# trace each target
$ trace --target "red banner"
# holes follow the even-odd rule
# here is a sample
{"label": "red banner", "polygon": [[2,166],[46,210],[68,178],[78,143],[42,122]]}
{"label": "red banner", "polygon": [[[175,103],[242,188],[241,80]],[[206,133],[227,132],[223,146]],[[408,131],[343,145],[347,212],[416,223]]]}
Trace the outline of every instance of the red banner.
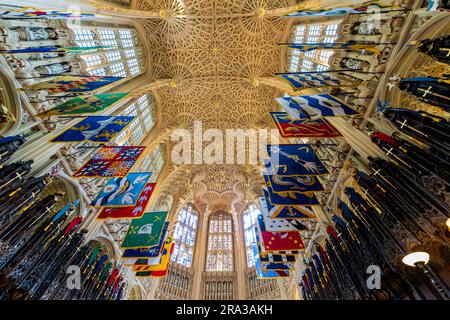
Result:
{"label": "red banner", "polygon": [[340,137],[341,135],[338,130],[326,121],[327,120],[321,119],[314,120],[306,119],[294,120],[290,118],[286,112],[271,112],[271,115],[282,137],[317,138],[329,138]]}
{"label": "red banner", "polygon": [[263,243],[264,247],[267,252],[281,251],[285,251],[300,250],[305,249],[305,246],[299,232],[294,231],[290,232],[273,232],[261,231]]}
{"label": "red banner", "polygon": [[125,177],[132,168],[146,147],[140,146],[104,146],[96,152],[92,158],[73,174],[73,177],[77,178],[94,177]]}
{"label": "red banner", "polygon": [[152,194],[156,184],[152,183],[148,183],[145,187],[138,200],[135,206],[129,207],[107,208],[102,209],[97,219],[105,219],[109,218],[114,219],[129,219],[140,218],[143,214]]}

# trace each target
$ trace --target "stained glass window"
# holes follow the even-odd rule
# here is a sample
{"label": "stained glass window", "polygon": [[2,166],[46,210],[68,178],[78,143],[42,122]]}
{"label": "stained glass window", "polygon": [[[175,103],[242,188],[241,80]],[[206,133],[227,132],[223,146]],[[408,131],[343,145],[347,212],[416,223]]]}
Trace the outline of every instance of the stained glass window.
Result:
{"label": "stained glass window", "polygon": [[175,244],[173,252],[171,256],[171,261],[177,263],[186,267],[191,267],[195,245],[196,233],[198,222],[198,214],[195,210],[192,204],[188,204],[188,205],[181,209],[178,214],[173,233],[173,237]]}
{"label": "stained glass window", "polygon": [[232,216],[223,212],[219,212],[211,215],[209,220],[208,235],[207,260],[206,263],[206,271],[215,272],[224,272],[233,271],[233,237]]}
{"label": "stained glass window", "polygon": [[252,204],[248,205],[243,214],[244,237],[245,243],[246,252],[247,260],[247,265],[249,268],[255,265],[254,257],[252,249],[252,243],[256,241],[256,237],[254,228],[257,222],[257,217],[260,213],[259,209],[256,205],[252,203]]}
{"label": "stained glass window", "polygon": [[[325,71],[329,69],[329,59],[334,52],[331,50],[320,50],[302,51],[294,49],[288,49],[290,57],[288,62],[290,72],[298,72]],[[332,43],[336,42],[338,24],[319,25],[298,25],[293,28],[293,32],[291,38],[293,43],[299,44],[304,43],[312,44],[317,43]]]}
{"label": "stained glass window", "polygon": [[119,145],[139,145],[145,136],[153,127],[156,121],[156,108],[155,101],[152,95],[148,94],[145,94],[137,100],[126,107],[120,114],[124,116],[136,116],[132,123],[123,131],[117,136],[116,141]]}
{"label": "stained glass window", "polygon": [[90,50],[85,52],[81,55],[82,59],[86,61],[88,67],[87,72],[92,75],[131,77],[138,76],[143,70],[143,50],[139,45],[135,29],[118,28],[75,26],[71,28],[75,35],[75,41],[78,46],[83,47],[106,47]]}
{"label": "stained glass window", "polygon": [[165,162],[165,145],[160,143],[156,149],[147,156],[144,159],[141,163],[138,170],[140,172],[152,172],[152,175],[149,181],[153,183],[156,182],[159,175]]}

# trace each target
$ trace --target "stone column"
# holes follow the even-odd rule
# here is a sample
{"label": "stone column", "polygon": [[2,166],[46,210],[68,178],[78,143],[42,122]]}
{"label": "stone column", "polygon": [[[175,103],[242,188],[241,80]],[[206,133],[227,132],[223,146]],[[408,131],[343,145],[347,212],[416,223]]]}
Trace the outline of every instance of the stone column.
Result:
{"label": "stone column", "polygon": [[207,248],[208,224],[209,209],[208,206],[204,213],[199,213],[198,227],[194,252],[194,257],[192,265],[193,275],[193,279],[191,297],[192,299],[197,300],[201,299],[202,295],[201,293],[202,285],[202,275],[205,268],[205,264]]}
{"label": "stone column", "polygon": [[245,248],[244,233],[242,219],[242,214],[233,214],[234,230],[234,246],[235,252],[234,256],[235,262],[234,262],[236,274],[236,290],[237,294],[236,298],[240,300],[246,299],[246,281],[245,277],[247,266],[247,261]]}

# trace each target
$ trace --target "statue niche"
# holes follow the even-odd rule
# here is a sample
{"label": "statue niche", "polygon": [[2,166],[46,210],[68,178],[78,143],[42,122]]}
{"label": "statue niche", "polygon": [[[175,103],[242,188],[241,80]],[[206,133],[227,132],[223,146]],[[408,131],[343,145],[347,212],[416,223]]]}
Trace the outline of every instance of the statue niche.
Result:
{"label": "statue niche", "polygon": [[346,57],[342,59],[340,64],[342,68],[356,70],[362,70],[370,68],[370,64],[364,61]]}
{"label": "statue niche", "polygon": [[67,44],[70,37],[69,31],[61,27],[26,27],[20,26],[16,28],[0,27],[0,49],[6,50],[11,49],[16,49],[39,46],[44,46],[63,45]]}
{"label": "statue niche", "polygon": [[370,41],[376,43],[392,43],[396,40],[404,22],[404,13],[393,12],[389,13],[385,13],[378,15],[365,15],[351,14],[346,16],[338,28],[338,32],[341,36],[340,41]]}
{"label": "statue niche", "polygon": [[357,51],[351,51],[347,52],[335,52],[330,59],[330,65],[334,67],[337,70],[347,69],[358,71],[364,73],[355,73],[355,75],[351,75],[365,81],[369,81],[374,76],[366,73],[373,72],[382,72],[385,70],[386,64],[380,61],[379,57],[374,55],[368,54],[364,54]]}
{"label": "statue niche", "polygon": [[27,78],[32,79],[33,77],[46,76],[52,76],[68,74],[83,74],[86,69],[86,65],[84,61],[78,57],[72,57],[70,61],[68,57],[59,58],[55,59],[41,60],[30,60],[16,59],[12,57],[12,59],[8,61],[12,69],[15,70],[16,76],[20,78]]}

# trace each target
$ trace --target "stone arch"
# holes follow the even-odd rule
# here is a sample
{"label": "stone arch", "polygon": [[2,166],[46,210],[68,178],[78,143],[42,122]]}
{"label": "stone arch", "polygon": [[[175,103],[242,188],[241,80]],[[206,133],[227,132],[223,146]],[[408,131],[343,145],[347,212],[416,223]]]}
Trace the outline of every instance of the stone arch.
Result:
{"label": "stone arch", "polygon": [[[409,103],[419,109],[442,116],[446,112],[441,113],[435,108],[418,101],[397,89],[390,89],[388,85],[391,77],[398,76],[402,77],[411,76],[420,76],[420,70],[422,67],[428,76],[433,76],[433,73],[438,72],[448,73],[449,67],[435,61],[431,57],[419,52],[412,46],[404,46],[390,61],[387,67],[384,79],[381,85],[380,100],[389,103],[389,107],[403,107],[405,103]],[[436,15],[427,22],[418,28],[410,38],[408,42],[416,40],[431,39],[450,33],[450,16],[444,12]],[[433,69],[428,65],[431,61],[433,65]]]}
{"label": "stone arch", "polygon": [[[77,200],[81,200],[82,198],[80,189],[76,186],[75,182],[71,178],[64,174],[59,173],[55,177],[51,183],[47,186],[43,194],[43,196],[64,192],[59,196],[59,200],[56,207],[58,210],[64,206]],[[82,200],[75,210],[72,215],[82,216],[84,211],[85,203],[84,205]]]}
{"label": "stone arch", "polygon": [[106,252],[111,260],[116,260],[120,258],[121,257],[121,253],[117,250],[114,244],[114,240],[107,236],[103,234],[98,234],[90,241],[101,243],[104,247]]}
{"label": "stone arch", "polygon": [[70,202],[74,202],[72,201],[80,200],[79,210],[78,213],[82,216],[87,208],[86,205],[84,201],[81,201],[84,197],[85,192],[80,184],[75,180],[63,172],[59,172],[56,176],[58,180],[62,182],[62,186],[63,190],[67,193],[69,203]]}

